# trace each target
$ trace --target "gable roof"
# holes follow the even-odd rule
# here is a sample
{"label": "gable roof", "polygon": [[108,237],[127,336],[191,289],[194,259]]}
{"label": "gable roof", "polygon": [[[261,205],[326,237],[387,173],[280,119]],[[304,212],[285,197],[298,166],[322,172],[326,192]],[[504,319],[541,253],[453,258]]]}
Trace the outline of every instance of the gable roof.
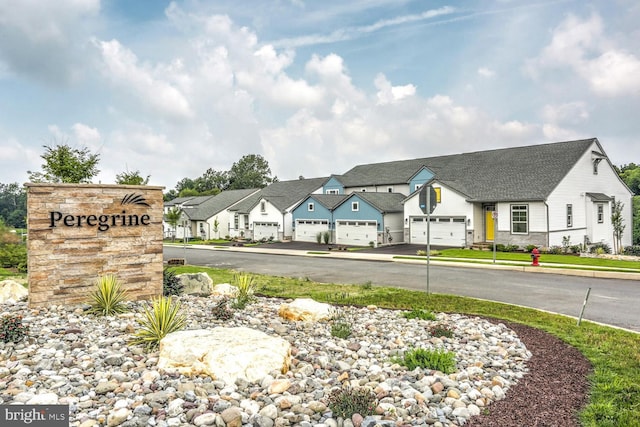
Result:
{"label": "gable roof", "polygon": [[603,152],[596,137],[589,139],[492,150],[434,157],[356,166],[342,176],[342,180],[352,186],[378,185],[407,182],[421,167],[425,166],[435,173],[435,179],[467,196],[469,201],[485,202],[545,200],[586,151],[596,144],[600,152]]}
{"label": "gable roof", "polygon": [[376,192],[355,192],[348,195],[347,198],[340,203],[341,204],[345,203],[348,199],[358,197],[372,206],[382,213],[401,212],[403,211],[402,203],[405,197],[402,193]]}
{"label": "gable roof", "polygon": [[306,201],[312,198],[327,209],[331,211],[349,196],[344,194],[309,194],[306,198],[302,199],[294,208],[295,209]]}
{"label": "gable roof", "polygon": [[247,213],[255,207],[261,199],[265,199],[275,207],[282,212],[322,186],[327,181],[327,177],[318,178],[302,179],[286,181],[281,181],[273,183],[247,198],[231,209],[240,213]]}
{"label": "gable roof", "polygon": [[259,191],[259,189],[241,189],[237,190],[227,190],[207,199],[194,208],[185,210],[186,215],[192,220],[197,220],[206,221],[218,213],[228,208],[251,194]]}

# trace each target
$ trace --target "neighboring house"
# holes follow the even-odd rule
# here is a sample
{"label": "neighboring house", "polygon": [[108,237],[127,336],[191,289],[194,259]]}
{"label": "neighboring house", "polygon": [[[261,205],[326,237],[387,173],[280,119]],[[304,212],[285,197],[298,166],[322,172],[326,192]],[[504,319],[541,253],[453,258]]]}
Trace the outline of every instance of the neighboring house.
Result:
{"label": "neighboring house", "polygon": [[243,237],[255,240],[269,239],[278,240],[287,240],[292,239],[293,232],[292,209],[304,198],[309,194],[322,192],[323,184],[327,181],[327,177],[307,179],[301,178],[297,180],[275,182],[230,208],[230,212],[233,216],[234,220],[229,233],[231,237]]}
{"label": "neighboring house", "polygon": [[[189,197],[179,197],[165,203],[163,208],[164,212],[163,222],[164,236],[166,238],[174,237],[178,239],[189,238],[197,235],[192,232],[189,216],[184,212],[196,209],[204,202],[214,197],[215,196],[191,196]],[[181,211],[181,217],[175,229],[172,225],[167,222],[166,215],[170,210],[176,208]]]}
{"label": "neighboring house", "polygon": [[383,244],[403,241],[403,213],[402,202],[405,196],[398,193],[366,193],[336,194],[311,194],[293,209],[294,240],[316,242],[318,233],[330,232],[330,242],[343,245],[353,245],[362,246]]}
{"label": "neighboring house", "polygon": [[[572,244],[603,242],[613,247],[613,231],[611,216],[613,200],[623,202],[623,216],[626,226],[622,240],[622,246],[631,245],[632,193],[619,177],[597,139],[589,139],[420,159],[420,162],[436,174],[431,184],[437,190],[439,201],[430,219],[431,243],[436,244],[436,238],[446,246],[467,246],[480,242],[495,242],[523,247],[532,244],[545,247],[562,245],[564,237]],[[426,216],[419,208],[417,191],[405,199],[405,240],[423,244]]]}
{"label": "neighboring house", "polygon": [[242,189],[238,190],[230,190],[224,191],[214,196],[209,196],[198,204],[192,204],[191,200],[182,206],[184,218],[188,219],[189,233],[190,236],[199,237],[205,240],[213,239],[228,236],[231,225],[232,216],[230,215],[229,208],[240,202],[253,194],[257,193],[260,189]]}
{"label": "neighboring house", "polygon": [[348,197],[348,195],[332,193],[326,194],[312,194],[308,196],[295,206],[292,210],[292,220],[294,231],[293,240],[311,242],[317,242],[318,233],[322,234],[326,232],[330,233],[330,242],[335,242],[334,228],[335,226],[334,209]]}

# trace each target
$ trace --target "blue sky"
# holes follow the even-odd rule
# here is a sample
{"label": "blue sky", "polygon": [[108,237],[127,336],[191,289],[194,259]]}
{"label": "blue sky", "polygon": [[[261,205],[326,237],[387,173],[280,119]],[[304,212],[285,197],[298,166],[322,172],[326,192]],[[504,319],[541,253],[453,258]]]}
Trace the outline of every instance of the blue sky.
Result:
{"label": "blue sky", "polygon": [[57,0],[53,2],[0,0],[0,183],[27,182],[27,171],[41,170],[43,146],[63,142],[99,153],[101,173],[94,182],[114,183],[116,174],[136,170],[151,177],[150,184],[173,188],[182,177],[197,178],[209,168],[222,171],[247,154],[262,154],[280,180],[340,174],[359,164],[597,137],[614,164],[640,163],[640,3],[634,0],[580,1],[476,0],[463,1],[359,0],[256,0],[180,1],[140,0]]}

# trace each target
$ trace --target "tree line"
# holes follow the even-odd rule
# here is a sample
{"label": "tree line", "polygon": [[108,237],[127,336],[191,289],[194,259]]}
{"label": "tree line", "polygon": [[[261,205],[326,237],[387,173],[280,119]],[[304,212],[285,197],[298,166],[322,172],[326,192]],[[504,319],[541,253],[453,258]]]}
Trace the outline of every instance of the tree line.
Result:
{"label": "tree line", "polygon": [[[277,181],[277,177],[272,177],[268,162],[260,155],[251,154],[244,156],[232,165],[228,171],[216,171],[209,167],[202,176],[195,178],[184,178],[178,182],[175,188],[163,194],[165,201],[178,197],[214,195],[226,190],[256,188],[263,188],[272,183]],[[28,171],[29,182],[70,183],[91,183],[100,171],[98,167],[100,159],[99,154],[90,152],[89,148],[75,148],[66,143],[57,143],[43,146],[45,152],[40,156],[44,161],[40,171]],[[16,183],[0,184],[0,223],[13,228],[26,228],[26,192],[22,184]],[[149,175],[143,176],[139,170],[131,171],[127,170],[116,175],[116,184],[125,185],[147,185],[150,179]]]}

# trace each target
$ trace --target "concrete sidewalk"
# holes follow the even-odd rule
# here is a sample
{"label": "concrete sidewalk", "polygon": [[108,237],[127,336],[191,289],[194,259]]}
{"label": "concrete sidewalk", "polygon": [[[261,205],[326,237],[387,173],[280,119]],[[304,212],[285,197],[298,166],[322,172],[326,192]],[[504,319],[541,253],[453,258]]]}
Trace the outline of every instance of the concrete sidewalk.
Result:
{"label": "concrete sidewalk", "polygon": [[[416,256],[417,249],[424,249],[420,245],[400,245],[354,251],[328,249],[328,246],[304,242],[285,242],[283,243],[263,244],[255,246],[207,245],[189,245],[197,248],[213,250],[255,253],[263,253],[285,255],[363,260],[386,262],[393,262],[427,264],[427,258]],[[629,272],[613,271],[609,268],[603,267],[591,267],[587,270],[582,266],[563,264],[555,264],[551,267],[541,262],[541,266],[535,267],[526,262],[497,260],[494,264],[492,260],[431,257],[428,262],[432,265],[449,266],[465,268],[473,268],[494,269],[525,272],[529,273],[556,274],[596,278],[605,278],[640,281],[640,272]]]}

